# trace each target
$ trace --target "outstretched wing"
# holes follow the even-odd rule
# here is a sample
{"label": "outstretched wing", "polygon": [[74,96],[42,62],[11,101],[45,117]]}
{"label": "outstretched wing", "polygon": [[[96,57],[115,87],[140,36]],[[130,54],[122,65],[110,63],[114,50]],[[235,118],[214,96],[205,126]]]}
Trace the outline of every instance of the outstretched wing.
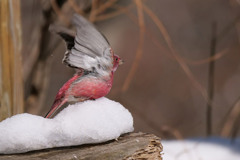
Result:
{"label": "outstretched wing", "polygon": [[92,72],[98,73],[98,74],[103,76],[108,75],[111,71],[113,67],[113,54],[111,50],[111,48],[108,42],[104,36],[88,21],[83,17],[79,15],[75,14],[73,18],[73,23],[77,29],[77,33],[74,40],[74,45],[68,53],[67,51],[63,60],[65,63],[71,67],[77,68],[81,68],[87,71]]}
{"label": "outstretched wing", "polygon": [[74,47],[74,43],[75,33],[71,30],[64,27],[57,25],[52,25],[54,24],[50,25],[49,30],[51,32],[57,33],[57,34],[61,36],[61,38],[63,38],[66,43],[67,47],[68,52],[69,51]]}

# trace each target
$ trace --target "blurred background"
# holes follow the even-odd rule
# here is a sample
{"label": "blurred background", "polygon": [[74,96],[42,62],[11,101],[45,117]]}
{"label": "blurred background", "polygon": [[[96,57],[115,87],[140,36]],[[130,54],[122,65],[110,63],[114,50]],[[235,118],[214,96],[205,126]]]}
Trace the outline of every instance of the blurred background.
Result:
{"label": "blurred background", "polygon": [[1,37],[0,44],[0,121],[12,115],[25,112],[43,116],[48,112],[60,87],[74,74],[74,70],[62,64],[62,59],[66,49],[64,42],[56,34],[50,33],[48,29],[50,24],[55,24],[74,29],[71,23],[73,12],[83,15],[96,25],[99,30],[107,37],[115,53],[119,55],[125,61],[124,65],[120,66],[115,74],[113,88],[107,97],[121,103],[134,115],[135,131],[139,131],[156,134],[162,138],[183,138],[197,136],[214,136],[235,137],[240,135],[240,24],[240,0],[185,0],[181,1],[177,0],[26,0],[22,1],[8,0],[0,0]]}

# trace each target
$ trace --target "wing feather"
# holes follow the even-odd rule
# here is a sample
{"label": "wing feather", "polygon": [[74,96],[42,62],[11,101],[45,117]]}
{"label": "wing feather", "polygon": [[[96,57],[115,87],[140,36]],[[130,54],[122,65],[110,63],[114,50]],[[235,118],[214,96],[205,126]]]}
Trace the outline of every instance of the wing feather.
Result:
{"label": "wing feather", "polygon": [[93,72],[95,72],[103,76],[108,74],[111,72],[113,65],[113,55],[109,44],[105,37],[88,21],[83,17],[79,15],[75,14],[73,17],[73,23],[76,27],[77,33],[74,40],[74,45],[69,52],[66,53],[64,58],[63,61],[70,66],[76,68],[81,68],[88,71]]}
{"label": "wing feather", "polygon": [[69,50],[74,46],[74,42],[75,34],[74,35],[73,31],[70,30],[60,26],[54,25],[53,24],[49,26],[49,31],[54,32],[61,36],[61,38],[63,38],[66,43],[67,47],[68,51]]}

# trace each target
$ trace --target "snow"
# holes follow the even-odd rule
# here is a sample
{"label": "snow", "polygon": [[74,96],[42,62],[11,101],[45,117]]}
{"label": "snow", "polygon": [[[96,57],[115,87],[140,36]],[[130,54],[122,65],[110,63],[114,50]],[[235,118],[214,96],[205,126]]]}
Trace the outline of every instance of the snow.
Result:
{"label": "snow", "polygon": [[21,153],[34,150],[57,147],[79,145],[84,144],[99,143],[111,140],[116,139],[122,134],[134,131],[133,130],[133,119],[131,113],[119,103],[103,97],[94,101],[90,101],[81,102],[68,106],[53,119],[46,119],[42,117],[25,113],[23,114],[19,114],[0,122],[0,154]]}
{"label": "snow", "polygon": [[166,140],[162,141],[163,149],[163,159],[170,160],[240,160],[240,139],[236,139],[233,143],[231,140],[218,137],[209,137],[207,138],[199,138],[184,140]]}

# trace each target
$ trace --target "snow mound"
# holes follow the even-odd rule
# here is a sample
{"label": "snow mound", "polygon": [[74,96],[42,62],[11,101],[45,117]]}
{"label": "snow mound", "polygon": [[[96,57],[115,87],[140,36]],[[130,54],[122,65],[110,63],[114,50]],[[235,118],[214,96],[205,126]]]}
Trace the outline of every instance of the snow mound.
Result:
{"label": "snow mound", "polygon": [[46,119],[42,117],[25,113],[17,115],[0,122],[0,154],[21,153],[34,150],[57,147],[79,145],[83,144],[100,143],[118,138],[122,134],[134,131],[133,130],[133,119],[131,113],[119,103],[103,97],[94,101],[86,101],[70,105],[62,111],[53,119]]}
{"label": "snow mound", "polygon": [[168,140],[162,141],[163,149],[163,159],[170,160],[240,160],[240,139],[236,139],[233,143],[230,139],[226,139],[218,137],[208,137],[206,138],[198,138],[186,140]]}

